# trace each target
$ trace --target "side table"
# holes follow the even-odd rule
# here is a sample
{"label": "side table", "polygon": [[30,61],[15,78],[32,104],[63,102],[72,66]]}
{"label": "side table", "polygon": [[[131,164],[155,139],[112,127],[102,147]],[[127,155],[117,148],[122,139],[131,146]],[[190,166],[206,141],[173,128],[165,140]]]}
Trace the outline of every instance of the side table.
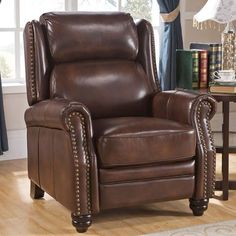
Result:
{"label": "side table", "polygon": [[229,144],[229,120],[230,106],[230,102],[236,102],[236,94],[226,94],[210,93],[217,101],[218,102],[222,102],[223,123],[222,126],[222,138],[223,144],[220,148],[220,146],[216,146],[216,152],[218,153],[222,153],[222,180],[220,180],[216,181],[216,190],[222,190],[223,194],[223,200],[228,200],[229,194],[229,190],[236,190],[236,181],[230,180],[229,179],[229,153],[236,153],[236,147],[230,147]]}

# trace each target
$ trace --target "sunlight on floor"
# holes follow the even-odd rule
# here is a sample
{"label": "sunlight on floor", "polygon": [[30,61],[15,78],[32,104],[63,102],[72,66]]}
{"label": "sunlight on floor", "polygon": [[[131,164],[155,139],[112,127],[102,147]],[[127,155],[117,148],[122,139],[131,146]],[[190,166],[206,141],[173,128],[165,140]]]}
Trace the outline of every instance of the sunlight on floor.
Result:
{"label": "sunlight on floor", "polygon": [[18,171],[16,172],[12,172],[14,176],[16,176],[19,177],[17,176],[25,178],[29,176],[28,175],[27,171]]}
{"label": "sunlight on floor", "polygon": [[30,182],[28,178],[28,174],[27,171],[14,171],[16,172],[12,172],[12,173],[15,177],[16,184],[18,197],[19,197],[21,202],[23,203],[27,203],[32,202],[32,199],[31,199],[29,194],[30,190]]}

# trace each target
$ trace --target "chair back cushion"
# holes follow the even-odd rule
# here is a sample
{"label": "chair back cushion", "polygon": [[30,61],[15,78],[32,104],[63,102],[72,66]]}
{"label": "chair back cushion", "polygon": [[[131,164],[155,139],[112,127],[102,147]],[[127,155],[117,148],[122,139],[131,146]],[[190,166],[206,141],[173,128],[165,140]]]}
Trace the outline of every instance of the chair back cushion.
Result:
{"label": "chair back cushion", "polygon": [[63,97],[67,99],[79,101],[88,106],[93,118],[124,116],[147,114],[151,103],[150,99],[147,95],[151,88],[148,86],[146,76],[141,66],[132,61],[116,61],[118,60],[104,61],[95,61],[78,62],[56,65],[52,73],[51,84],[51,94],[56,97]]}
{"label": "chair back cushion", "polygon": [[61,97],[71,100],[79,101],[88,107],[91,113],[93,118],[111,117],[120,116],[140,116],[147,115],[151,109],[151,96],[154,90],[147,77],[141,64],[136,60],[138,55],[139,45],[136,26],[129,14],[123,13],[73,13],[49,13],[43,14],[40,18],[40,23],[43,25],[47,44],[49,49],[52,64],[53,64],[50,76],[50,98]]}

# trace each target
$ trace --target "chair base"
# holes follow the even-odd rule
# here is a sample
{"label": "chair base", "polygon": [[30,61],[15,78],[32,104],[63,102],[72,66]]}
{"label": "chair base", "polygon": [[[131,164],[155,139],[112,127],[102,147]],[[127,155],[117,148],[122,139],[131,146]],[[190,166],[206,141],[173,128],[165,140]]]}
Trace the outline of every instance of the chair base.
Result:
{"label": "chair base", "polygon": [[189,199],[190,203],[189,205],[191,210],[192,210],[194,216],[202,216],[206,210],[207,210],[208,206],[209,199],[202,199],[198,200],[194,199]]}
{"label": "chair base", "polygon": [[32,181],[31,180],[30,187],[30,195],[32,199],[39,199],[43,197],[44,197],[44,191],[39,187]]}
{"label": "chair base", "polygon": [[88,229],[90,225],[91,227],[92,219],[91,215],[85,215],[77,216],[77,215],[73,213],[71,214],[72,220],[72,225],[76,228],[77,232],[82,233],[86,232]]}

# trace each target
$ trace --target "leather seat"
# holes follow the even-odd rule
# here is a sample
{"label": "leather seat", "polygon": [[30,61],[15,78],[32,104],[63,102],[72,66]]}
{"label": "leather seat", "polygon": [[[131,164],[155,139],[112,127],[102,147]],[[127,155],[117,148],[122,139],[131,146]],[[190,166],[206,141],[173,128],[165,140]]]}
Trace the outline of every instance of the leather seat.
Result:
{"label": "leather seat", "polygon": [[211,96],[182,90],[168,91],[161,91],[155,60],[153,28],[150,23],[145,20],[134,21],[128,13],[106,13],[53,12],[44,14],[38,19],[27,23],[24,30],[24,35],[27,95],[29,106],[25,113],[27,129],[28,163],[28,173],[31,184],[31,197],[35,199],[42,198],[46,192],[71,211],[72,221],[78,232],[85,232],[91,224],[93,216],[106,209],[135,206],[140,204],[181,199],[189,199],[191,209],[196,216],[202,215],[208,206],[208,202],[214,191],[215,181],[215,149],[211,132],[210,121],[215,113],[216,102]]}
{"label": "leather seat", "polygon": [[99,162],[102,168],[107,168],[134,165],[140,165],[164,162],[176,162],[190,159],[195,155],[196,143],[195,130],[190,126],[172,121],[150,117],[122,117],[118,118],[102,119],[94,120],[93,125],[94,134]]}

